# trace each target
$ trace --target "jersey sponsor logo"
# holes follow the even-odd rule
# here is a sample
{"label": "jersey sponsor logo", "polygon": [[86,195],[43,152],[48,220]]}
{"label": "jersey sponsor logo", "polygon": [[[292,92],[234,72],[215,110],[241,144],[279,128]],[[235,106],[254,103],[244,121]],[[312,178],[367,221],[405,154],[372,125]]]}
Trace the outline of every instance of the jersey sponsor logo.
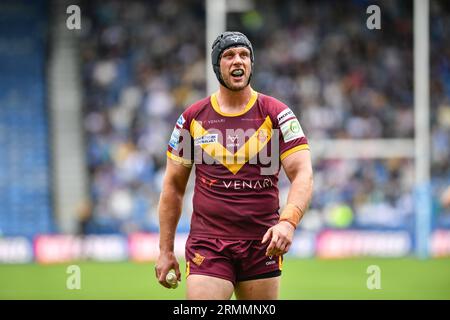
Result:
{"label": "jersey sponsor logo", "polygon": [[291,109],[288,108],[284,110],[277,115],[277,119],[279,124],[280,125],[286,121],[290,118],[295,116]]}
{"label": "jersey sponsor logo", "polygon": [[226,120],[224,119],[214,119],[205,121],[207,124],[224,123]]}
{"label": "jersey sponsor logo", "polygon": [[214,183],[218,181],[217,179],[213,180],[215,179],[209,179],[202,177],[200,178],[202,179],[200,179],[202,183],[206,185],[210,188],[214,185]]}
{"label": "jersey sponsor logo", "polygon": [[254,190],[259,190],[269,188],[274,186],[273,180],[269,178],[265,178],[265,179],[253,181],[249,180],[248,181],[244,180],[240,180],[222,181],[223,185],[226,189],[241,190],[245,190],[249,189]]}
{"label": "jersey sponsor logo", "polygon": [[184,123],[186,122],[186,121],[183,116],[184,115],[180,115],[180,116],[177,121],[176,124],[178,127],[182,128]]}
{"label": "jersey sponsor logo", "polygon": [[197,252],[195,252],[195,254],[193,258],[192,259],[193,262],[198,266],[200,266],[204,260],[205,258],[205,257],[201,255]]}
{"label": "jersey sponsor logo", "polygon": [[179,129],[175,127],[172,133],[170,138],[169,145],[172,149],[177,150],[179,145],[180,135],[180,131]]}
{"label": "jersey sponsor logo", "polygon": [[280,128],[283,136],[284,142],[288,142],[298,138],[304,137],[304,134],[299,122],[296,118],[295,118],[285,122]]}
{"label": "jersey sponsor logo", "polygon": [[195,146],[202,146],[200,145],[210,144],[218,142],[218,134],[207,134],[200,137],[196,138],[195,138],[194,142]]}

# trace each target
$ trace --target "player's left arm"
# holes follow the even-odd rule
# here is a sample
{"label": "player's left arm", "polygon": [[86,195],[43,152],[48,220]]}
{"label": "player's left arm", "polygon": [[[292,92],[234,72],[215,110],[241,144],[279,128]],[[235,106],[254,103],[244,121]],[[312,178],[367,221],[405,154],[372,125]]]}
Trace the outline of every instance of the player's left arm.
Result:
{"label": "player's left arm", "polygon": [[282,255],[288,252],[291,245],[295,229],[302,218],[309,205],[313,191],[313,174],[311,158],[309,149],[305,149],[291,154],[282,160],[282,165],[291,184],[286,205],[280,216],[280,221],[274,226],[268,229],[263,238],[263,243],[271,239],[266,252],[267,256],[276,255]]}

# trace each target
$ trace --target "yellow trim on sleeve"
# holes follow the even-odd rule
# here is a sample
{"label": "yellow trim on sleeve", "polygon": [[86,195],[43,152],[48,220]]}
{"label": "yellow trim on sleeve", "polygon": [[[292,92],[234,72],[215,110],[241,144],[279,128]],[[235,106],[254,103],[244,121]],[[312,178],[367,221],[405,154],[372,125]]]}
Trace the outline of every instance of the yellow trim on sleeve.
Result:
{"label": "yellow trim on sleeve", "polygon": [[239,116],[244,114],[252,108],[256,101],[258,95],[256,91],[252,90],[251,93],[251,97],[244,109],[244,110],[238,113],[226,113],[221,111],[217,99],[217,95],[216,93],[212,94],[210,99],[212,107],[213,107],[216,112],[223,116],[230,117],[234,117]]}
{"label": "yellow trim on sleeve", "polygon": [[192,162],[181,157],[177,156],[173,154],[169,151],[167,151],[167,154],[168,158],[169,158],[184,165],[185,166],[191,167],[192,166]]}
{"label": "yellow trim on sleeve", "polygon": [[282,154],[281,153],[280,159],[281,161],[285,159],[285,158],[293,153],[297,152],[298,151],[305,150],[309,150],[309,145],[307,144],[304,144],[297,146],[286,151]]}
{"label": "yellow trim on sleeve", "polygon": [[282,257],[282,256],[279,256],[279,270],[282,271],[282,267],[283,263],[282,260],[283,262]]}
{"label": "yellow trim on sleeve", "polygon": [[186,277],[185,275],[186,279],[189,275],[190,273],[190,263],[188,260],[186,263]]}

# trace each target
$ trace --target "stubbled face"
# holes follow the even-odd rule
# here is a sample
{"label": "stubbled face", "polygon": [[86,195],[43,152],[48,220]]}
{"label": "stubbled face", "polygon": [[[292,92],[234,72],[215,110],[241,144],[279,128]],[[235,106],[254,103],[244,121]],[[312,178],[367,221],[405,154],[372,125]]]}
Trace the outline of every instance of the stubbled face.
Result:
{"label": "stubbled face", "polygon": [[235,47],[227,49],[223,53],[220,62],[220,70],[222,78],[225,83],[230,90],[234,91],[238,91],[244,89],[248,84],[249,79],[251,72],[251,61],[250,50],[245,47]]}

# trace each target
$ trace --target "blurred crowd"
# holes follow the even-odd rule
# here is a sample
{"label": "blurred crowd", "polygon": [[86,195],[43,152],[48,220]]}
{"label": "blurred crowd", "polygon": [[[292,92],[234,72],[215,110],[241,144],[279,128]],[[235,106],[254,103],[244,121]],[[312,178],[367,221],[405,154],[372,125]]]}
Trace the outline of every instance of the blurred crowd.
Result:
{"label": "blurred crowd", "polygon": [[[125,232],[158,230],[157,208],[166,158],[165,150],[176,119],[187,106],[206,95],[205,56],[209,44],[205,43],[205,9],[203,0],[162,1],[87,1],[83,5],[83,23],[81,42],[84,94],[84,120],[86,148],[90,177],[90,200],[82,232]],[[328,1],[253,1],[253,7],[244,12],[230,12],[227,17],[228,29],[245,32],[252,42],[255,52],[255,70],[252,85],[254,89],[277,98],[289,105],[299,117],[305,132],[310,139],[414,138],[413,85],[413,47],[412,4],[404,1],[381,2],[382,30],[369,30],[366,26],[367,1],[342,1],[338,4]],[[317,158],[314,162],[315,178],[315,192],[310,211],[302,224],[303,228],[318,230],[324,227],[363,227],[414,228],[414,169],[412,159],[334,160]],[[450,10],[444,2],[431,1],[432,23],[431,61],[432,133],[431,150],[434,199],[450,182],[450,38]],[[179,228],[187,232],[192,209],[191,201],[193,189],[190,182]],[[436,223],[450,225],[449,216],[435,201]],[[287,195],[287,180],[282,173],[280,182],[281,204]]]}

